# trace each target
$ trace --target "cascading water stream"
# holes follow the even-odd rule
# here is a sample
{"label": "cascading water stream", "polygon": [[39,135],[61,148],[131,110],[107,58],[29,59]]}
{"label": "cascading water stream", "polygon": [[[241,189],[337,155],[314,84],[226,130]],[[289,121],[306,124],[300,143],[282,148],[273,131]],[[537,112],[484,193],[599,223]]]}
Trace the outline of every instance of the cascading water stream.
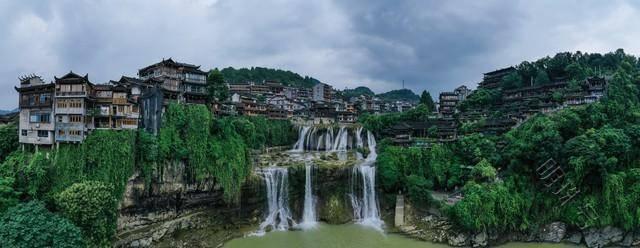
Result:
{"label": "cascading water stream", "polygon": [[361,136],[363,128],[364,127],[358,127],[356,130],[355,136],[356,138],[356,148],[363,148],[363,141]]}
{"label": "cascading water stream", "polygon": [[293,151],[298,152],[303,152],[305,148],[305,139],[310,129],[310,127],[308,126],[304,126],[300,128],[298,139],[296,143],[294,144]]}
{"label": "cascading water stream", "polygon": [[376,143],[375,138],[371,132],[367,130],[367,140],[369,151],[369,153],[362,163],[356,166],[352,169],[351,190],[350,198],[352,203],[354,213],[354,217],[359,224],[372,227],[379,230],[382,230],[383,223],[380,216],[375,188],[375,184],[376,168],[373,166],[377,157],[376,148]]}
{"label": "cascading water stream", "polygon": [[266,218],[260,225],[259,230],[256,234],[259,235],[264,234],[268,229],[275,230],[288,230],[290,226],[290,222],[296,224],[293,220],[289,209],[288,194],[288,172],[287,168],[272,167],[268,167],[262,169],[258,172],[264,179],[267,196],[267,204],[268,206]]}
{"label": "cascading water stream", "polygon": [[313,165],[309,163],[305,167],[305,193],[303,215],[302,222],[298,225],[303,229],[309,229],[313,228],[317,225],[316,204],[315,196],[313,194],[312,183],[312,177]]}
{"label": "cascading water stream", "polygon": [[333,131],[333,127],[329,127],[327,130],[327,132],[325,138],[325,149],[326,151],[330,151],[332,148],[333,140],[333,136],[334,132]]}

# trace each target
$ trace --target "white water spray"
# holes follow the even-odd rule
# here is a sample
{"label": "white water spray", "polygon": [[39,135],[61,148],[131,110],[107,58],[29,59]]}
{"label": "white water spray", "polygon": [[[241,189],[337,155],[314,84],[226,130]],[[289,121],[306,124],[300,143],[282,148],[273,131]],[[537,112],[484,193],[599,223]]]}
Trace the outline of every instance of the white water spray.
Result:
{"label": "white water spray", "polygon": [[305,170],[305,195],[304,202],[303,217],[302,222],[298,225],[303,229],[309,229],[313,228],[317,225],[316,204],[316,200],[313,194],[312,183],[312,178],[313,164],[307,164]]}
{"label": "white water spray", "polygon": [[303,152],[305,148],[305,139],[310,129],[310,127],[308,126],[304,126],[300,128],[298,139],[296,143],[294,144],[293,151],[298,152]]}
{"label": "white water spray", "polygon": [[260,224],[260,228],[257,234],[258,235],[264,234],[269,228],[272,230],[288,230],[290,226],[290,222],[295,224],[293,221],[289,208],[288,195],[288,172],[286,168],[272,167],[260,169],[259,173],[264,177],[267,196],[268,210],[265,220]]}
{"label": "white water spray", "polygon": [[376,195],[375,186],[376,168],[373,166],[377,157],[376,148],[376,143],[375,138],[372,133],[368,131],[367,134],[367,140],[369,151],[369,153],[364,161],[352,169],[351,190],[350,198],[353,206],[355,220],[360,224],[372,227],[378,230],[382,230],[383,224],[382,220],[380,218],[378,203]]}

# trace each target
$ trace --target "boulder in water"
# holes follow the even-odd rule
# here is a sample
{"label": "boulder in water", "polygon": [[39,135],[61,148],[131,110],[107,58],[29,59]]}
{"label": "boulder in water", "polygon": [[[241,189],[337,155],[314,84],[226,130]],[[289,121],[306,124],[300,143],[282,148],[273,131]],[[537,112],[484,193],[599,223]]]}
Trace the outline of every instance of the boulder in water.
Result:
{"label": "boulder in water", "polygon": [[624,233],[621,229],[614,227],[608,226],[602,229],[594,228],[590,228],[584,231],[584,238],[585,242],[588,247],[596,247],[598,248],[608,246],[619,242],[623,240]]}
{"label": "boulder in water", "polygon": [[551,242],[558,243],[564,238],[566,234],[566,224],[561,222],[552,222],[552,223],[545,225],[539,229],[538,238],[540,241],[547,242]]}

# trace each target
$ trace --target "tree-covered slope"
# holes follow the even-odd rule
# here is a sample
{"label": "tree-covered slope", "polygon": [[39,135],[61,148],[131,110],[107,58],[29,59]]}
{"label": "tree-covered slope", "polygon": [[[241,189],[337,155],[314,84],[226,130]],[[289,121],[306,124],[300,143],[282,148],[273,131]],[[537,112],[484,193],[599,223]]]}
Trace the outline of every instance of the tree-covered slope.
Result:
{"label": "tree-covered slope", "polygon": [[299,87],[304,87],[308,88],[312,87],[316,84],[320,83],[320,81],[314,78],[307,76],[302,76],[294,72],[277,69],[259,67],[243,68],[238,68],[228,67],[221,70],[225,80],[229,83],[242,83],[252,81],[252,82],[261,83],[266,80],[270,80],[280,82],[286,86]]}
{"label": "tree-covered slope", "polygon": [[356,97],[362,95],[372,96],[376,94],[372,91],[372,90],[365,86],[360,86],[353,89],[346,89],[342,91],[342,96],[347,100],[352,97]]}
{"label": "tree-covered slope", "polygon": [[420,100],[420,96],[419,96],[409,89],[400,89],[398,90],[392,90],[388,92],[382,93],[377,95],[379,98],[385,101],[404,101],[417,102]]}
{"label": "tree-covered slope", "polygon": [[[460,228],[472,231],[490,230],[505,231],[520,230],[525,231],[553,221],[563,221],[573,227],[592,227],[615,226],[628,230],[640,229],[640,64],[636,57],[618,52],[596,57],[615,57],[606,96],[599,102],[581,107],[569,108],[548,115],[538,114],[502,136],[487,136],[480,134],[465,135],[453,143],[437,144],[428,149],[395,147],[386,142],[381,142],[378,163],[383,191],[393,194],[401,190],[407,193],[411,202],[419,206],[439,206]],[[464,198],[453,206],[439,205],[430,198],[429,190],[445,190],[451,192],[461,188]],[[550,159],[556,160],[557,166],[546,172],[537,168]],[[551,181],[544,177],[550,175],[559,180]]]}

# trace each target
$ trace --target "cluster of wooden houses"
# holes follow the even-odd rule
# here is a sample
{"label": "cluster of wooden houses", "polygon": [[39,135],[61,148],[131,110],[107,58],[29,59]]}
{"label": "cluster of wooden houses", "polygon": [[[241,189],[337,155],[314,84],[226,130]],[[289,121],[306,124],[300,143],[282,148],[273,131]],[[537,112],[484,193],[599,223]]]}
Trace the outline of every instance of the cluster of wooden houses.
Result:
{"label": "cluster of wooden houses", "polygon": [[[609,78],[605,77],[590,77],[579,83],[579,88],[571,88],[568,81],[562,78],[553,79],[549,84],[521,87],[516,89],[502,90],[501,83],[503,77],[516,71],[514,66],[486,73],[478,86],[478,89],[501,90],[501,96],[497,102],[490,103],[491,106],[482,106],[462,111],[459,104],[474,92],[463,85],[450,92],[441,92],[438,101],[438,114],[426,121],[402,122],[397,123],[385,131],[388,136],[393,137],[393,141],[397,144],[407,145],[419,143],[425,138],[441,142],[453,141],[462,133],[461,125],[471,123],[475,124],[473,130],[466,130],[486,134],[502,134],[537,113],[548,113],[560,110],[567,107],[576,106],[592,103],[597,101],[605,95]],[[493,111],[501,112],[498,116]]]}
{"label": "cluster of wooden houses", "polygon": [[162,61],[139,70],[137,78],[124,76],[117,80],[102,84],[93,84],[87,75],[81,75],[71,72],[61,77],[54,77],[53,82],[47,83],[41,77],[33,75],[20,78],[20,85],[14,88],[19,92],[19,143],[28,144],[49,146],[63,142],[82,142],[93,129],[131,129],[144,128],[156,134],[160,125],[163,107],[172,101],[187,103],[205,103],[206,97],[205,89],[207,73],[199,69],[199,66],[162,59]]}
{"label": "cluster of wooden houses", "polygon": [[[71,72],[48,83],[40,77],[35,75],[21,77],[19,86],[15,87],[19,94],[19,142],[23,144],[31,144],[39,146],[49,146],[65,142],[82,142],[93,129],[134,129],[141,128],[156,135],[161,125],[163,111],[170,102],[193,104],[206,104],[208,96],[206,88],[208,72],[201,70],[199,66],[175,61],[170,58],[138,70],[138,77],[123,76],[117,81],[113,80],[102,84],[96,84],[90,81],[88,75],[81,75]],[[272,119],[284,119],[295,118],[310,119],[317,123],[351,123],[357,121],[357,115],[364,111],[373,113],[403,111],[413,108],[413,104],[402,102],[384,103],[374,96],[359,96],[346,100],[336,96],[336,92],[330,85],[319,83],[310,88],[296,87],[286,87],[279,82],[268,81],[259,83],[226,84],[232,96],[224,101],[212,103],[213,114],[224,115],[262,116]]]}
{"label": "cluster of wooden houses", "polygon": [[285,119],[296,118],[312,120],[316,123],[352,123],[357,121],[358,115],[364,112],[373,113],[402,112],[415,107],[415,103],[400,101],[383,101],[376,96],[366,95],[355,96],[345,100],[332,86],[320,82],[311,88],[295,87],[290,87],[274,81],[266,81],[260,83],[248,82],[236,84],[228,84],[231,98],[229,103],[221,103],[217,110],[219,115],[232,115],[263,116],[273,119]]}

